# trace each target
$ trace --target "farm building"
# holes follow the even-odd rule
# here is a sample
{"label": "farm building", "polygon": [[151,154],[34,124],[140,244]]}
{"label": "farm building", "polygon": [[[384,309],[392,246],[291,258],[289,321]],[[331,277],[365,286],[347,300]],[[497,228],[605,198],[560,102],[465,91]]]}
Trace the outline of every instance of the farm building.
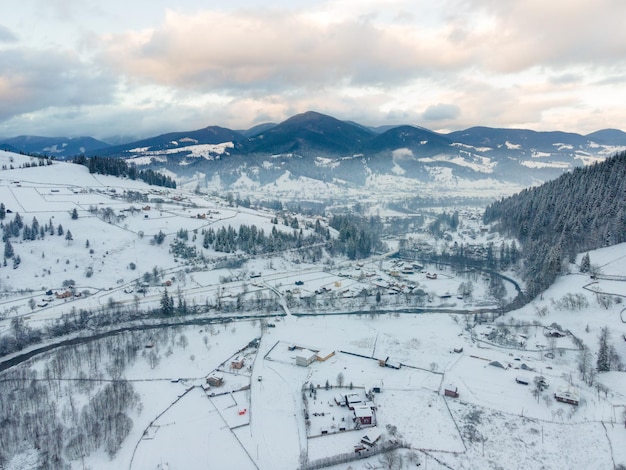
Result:
{"label": "farm building", "polygon": [[576,406],[579,405],[579,397],[577,391],[574,389],[569,387],[567,388],[563,388],[558,390],[554,395],[554,397],[557,401],[574,405]]}
{"label": "farm building", "polygon": [[335,355],[335,351],[331,350],[322,350],[318,352],[317,353],[317,361],[322,362],[326,361],[327,360]]}
{"label": "farm building", "polygon": [[459,395],[457,387],[451,384],[449,384],[444,387],[444,395],[449,397],[458,398]]}
{"label": "farm building", "polygon": [[381,431],[376,427],[371,427],[368,431],[361,439],[361,443],[362,443],[368,446],[372,446],[376,444],[377,441],[381,439],[382,435]]}
{"label": "farm building", "polygon": [[207,377],[206,381],[210,386],[214,387],[218,387],[223,385],[224,381],[223,376],[221,375],[216,374],[212,374]]}
{"label": "farm building", "polygon": [[349,409],[353,410],[355,406],[361,404],[362,400],[359,394],[355,393],[345,395],[345,404]]}
{"label": "farm building", "polygon": [[362,426],[369,426],[373,424],[373,414],[372,409],[368,406],[358,406],[353,408],[354,418],[355,422],[357,422]]}
{"label": "farm building", "polygon": [[317,353],[306,349],[302,349],[296,356],[296,365],[306,367],[308,366],[317,359]]}
{"label": "farm building", "polygon": [[236,369],[242,369],[244,365],[244,358],[239,356],[236,356],[231,362],[231,368]]}

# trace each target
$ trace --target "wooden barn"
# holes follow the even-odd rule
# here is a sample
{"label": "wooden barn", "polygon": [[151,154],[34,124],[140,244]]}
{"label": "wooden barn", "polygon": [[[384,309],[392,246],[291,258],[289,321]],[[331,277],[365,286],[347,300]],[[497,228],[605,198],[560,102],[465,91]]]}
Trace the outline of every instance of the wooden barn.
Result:
{"label": "wooden barn", "polygon": [[457,398],[459,397],[458,388],[451,384],[449,384],[444,387],[444,395],[448,397]]}
{"label": "wooden barn", "polygon": [[216,374],[212,374],[207,377],[206,382],[208,384],[213,387],[219,387],[223,385],[224,381],[223,376]]}

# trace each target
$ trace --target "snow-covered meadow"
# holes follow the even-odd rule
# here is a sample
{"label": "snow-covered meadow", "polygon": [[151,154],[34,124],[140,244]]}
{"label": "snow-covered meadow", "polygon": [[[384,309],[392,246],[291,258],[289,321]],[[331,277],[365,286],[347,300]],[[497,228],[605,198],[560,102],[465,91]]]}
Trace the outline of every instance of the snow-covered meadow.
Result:
{"label": "snow-covered meadow", "polygon": [[[33,219],[72,231],[73,240],[54,234],[39,240],[12,243],[22,260],[18,268],[1,267],[0,334],[8,334],[16,317],[37,328],[73,309],[102,309],[110,305],[158,307],[164,289],[196,306],[220,301],[245,319],[234,321],[214,310],[198,319],[212,322],[158,328],[148,322],[135,331],[123,332],[78,346],[53,349],[3,373],[13,387],[6,395],[17,404],[35,390],[55,405],[54,419],[73,436],[62,451],[71,468],[230,468],[295,469],[321,459],[344,454],[364,458],[330,468],[365,469],[392,465],[383,455],[356,455],[369,428],[355,429],[354,412],[337,403],[337,397],[357,393],[373,410],[382,442],[396,442],[394,468],[413,468],[418,461],[427,468],[577,468],[602,469],[626,463],[624,413],[626,406],[625,372],[600,373],[591,386],[580,378],[580,342],[588,347],[594,365],[601,328],[610,328],[610,343],[621,358],[626,358],[626,317],[621,299],[626,295],[626,246],[620,245],[589,253],[598,274],[594,280],[574,266],[541,296],[522,308],[496,318],[498,302],[490,296],[487,280],[477,276],[470,296],[459,295],[460,285],[468,280],[446,267],[403,270],[400,261],[383,256],[358,263],[340,259],[318,263],[303,262],[295,253],[249,258],[233,269],[210,259],[208,269],[195,270],[169,253],[169,243],[180,229],[200,231],[206,227],[253,224],[271,231],[273,212],[233,207],[219,198],[151,187],[140,182],[89,174],[86,168],[58,162],[50,166],[0,171],[0,201],[30,225]],[[114,383],[133,386],[110,441],[92,450],[80,435],[81,414],[94,397]],[[45,454],[26,442],[17,454],[1,464],[7,469],[34,468]],[[579,406],[556,402],[553,394],[564,388],[577,391]],[[15,166],[32,161],[29,157],[0,152],[1,163]],[[67,279],[82,296],[59,299],[45,291],[64,292]],[[162,283],[144,288],[144,272],[160,271]],[[324,358],[302,367],[295,362],[308,350]],[[468,224],[455,237],[481,236],[478,223]],[[131,203],[120,196],[126,191],[140,191],[147,200]],[[92,208],[112,208],[119,217],[106,220]],[[167,235],[163,245],[152,242],[160,230]],[[209,385],[207,378],[222,377],[223,384]],[[566,301],[580,295],[576,309]],[[237,298],[243,299],[245,308],[237,311]],[[548,386],[537,390],[537,376]],[[445,396],[451,386],[459,397]],[[516,292],[507,284],[508,299]],[[409,236],[426,238],[417,231]]]}

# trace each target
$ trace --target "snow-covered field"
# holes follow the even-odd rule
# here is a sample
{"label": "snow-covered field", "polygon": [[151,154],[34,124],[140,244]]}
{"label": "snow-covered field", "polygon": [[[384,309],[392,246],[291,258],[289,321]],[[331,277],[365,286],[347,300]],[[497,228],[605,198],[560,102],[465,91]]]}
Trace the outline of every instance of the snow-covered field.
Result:
{"label": "snow-covered field", "polygon": [[[471,297],[457,298],[460,283],[468,281],[449,270],[427,266],[404,275],[398,261],[382,257],[357,263],[339,259],[329,263],[304,263],[288,253],[274,257],[250,258],[239,269],[216,266],[196,271],[168,252],[169,243],[182,227],[192,233],[206,227],[253,224],[271,231],[273,212],[230,207],[222,200],[89,173],[83,166],[56,163],[50,166],[0,171],[0,201],[30,225],[33,219],[72,231],[73,240],[54,234],[37,241],[12,241],[21,265],[1,267],[0,334],[10,334],[16,317],[37,328],[73,309],[99,309],[114,304],[158,307],[164,286],[152,286],[138,296],[143,274],[157,268],[171,293],[199,306],[218,297],[227,304],[241,295],[246,301],[245,320],[149,329],[123,333],[77,347],[82,362],[67,348],[42,354],[3,373],[29,368],[37,373],[37,379],[56,403],[57,420],[73,430],[83,407],[110,383],[128,381],[138,398],[123,411],[133,424],[113,455],[101,447],[74,459],[64,450],[72,468],[189,469],[222,468],[296,469],[321,459],[343,455],[365,458],[328,466],[336,469],[413,468],[416,462],[429,469],[572,468],[603,469],[626,463],[624,413],[626,409],[626,373],[616,371],[598,374],[592,386],[581,380],[579,343],[588,346],[595,365],[600,330],[609,327],[610,343],[621,358],[626,358],[626,320],[622,299],[626,294],[626,246],[620,245],[590,252],[590,260],[602,272],[593,280],[574,266],[537,300],[495,319],[477,312],[497,306],[483,278],[476,279]],[[373,449],[388,441],[396,444],[394,467],[383,454],[369,456],[362,438],[376,433],[366,424],[356,426],[355,412],[340,403],[354,393],[382,435]],[[34,468],[39,451],[25,444],[19,453],[1,464],[6,469]],[[45,293],[49,289],[62,293],[68,279],[83,296],[58,299]],[[426,313],[418,313],[409,289],[421,289],[427,294]],[[578,406],[555,401],[554,394],[566,388],[577,393]],[[0,151],[2,164],[17,166],[32,159]],[[120,196],[127,190],[142,192],[148,200],[131,204]],[[89,208],[110,208],[123,217],[106,221]],[[568,308],[563,299],[576,294],[585,299],[577,309]],[[280,299],[275,309],[260,307],[262,299]],[[476,236],[469,223],[455,237]],[[150,242],[160,230],[167,234],[163,245]],[[381,290],[380,303],[360,292]],[[318,290],[315,304],[297,303]],[[71,356],[65,371],[54,362]],[[221,377],[223,384],[208,385],[207,378]],[[309,365],[298,365],[305,357],[316,358]],[[446,396],[446,390],[456,390],[458,397]],[[539,376],[547,387],[535,387]],[[84,449],[73,441],[72,452]],[[218,318],[215,310],[202,318]],[[437,271],[436,281],[425,275]],[[516,293],[507,285],[509,299]]]}

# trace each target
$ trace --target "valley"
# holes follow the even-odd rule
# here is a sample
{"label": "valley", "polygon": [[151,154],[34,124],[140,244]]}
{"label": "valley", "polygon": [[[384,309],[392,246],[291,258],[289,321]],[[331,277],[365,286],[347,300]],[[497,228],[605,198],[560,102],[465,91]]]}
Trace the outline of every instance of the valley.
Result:
{"label": "valley", "polygon": [[[270,209],[259,204],[266,197],[252,190],[234,194],[150,186],[140,181],[91,173],[82,165],[52,161],[42,164],[32,157],[0,152],[6,169],[0,172],[0,201],[6,210],[3,228],[11,231],[18,213],[23,223],[19,236],[7,237],[14,254],[0,269],[0,329],[2,408],[1,464],[6,468],[235,468],[412,468],[419,463],[427,468],[605,468],[626,463],[621,444],[625,436],[626,382],[618,359],[626,355],[626,327],[622,300],[626,295],[625,244],[590,251],[595,276],[580,271],[581,254],[542,296],[517,305],[524,284],[515,242],[483,224],[481,207],[455,204],[460,193],[444,185],[446,198],[425,207],[395,208],[394,192],[372,194],[366,233],[358,218],[329,216],[310,210]],[[616,361],[611,371],[597,373],[598,338],[605,329]],[[341,199],[367,203],[364,188]],[[285,200],[299,185],[282,180]],[[576,398],[575,406],[555,399],[564,396]],[[20,357],[49,345],[26,360]]]}

